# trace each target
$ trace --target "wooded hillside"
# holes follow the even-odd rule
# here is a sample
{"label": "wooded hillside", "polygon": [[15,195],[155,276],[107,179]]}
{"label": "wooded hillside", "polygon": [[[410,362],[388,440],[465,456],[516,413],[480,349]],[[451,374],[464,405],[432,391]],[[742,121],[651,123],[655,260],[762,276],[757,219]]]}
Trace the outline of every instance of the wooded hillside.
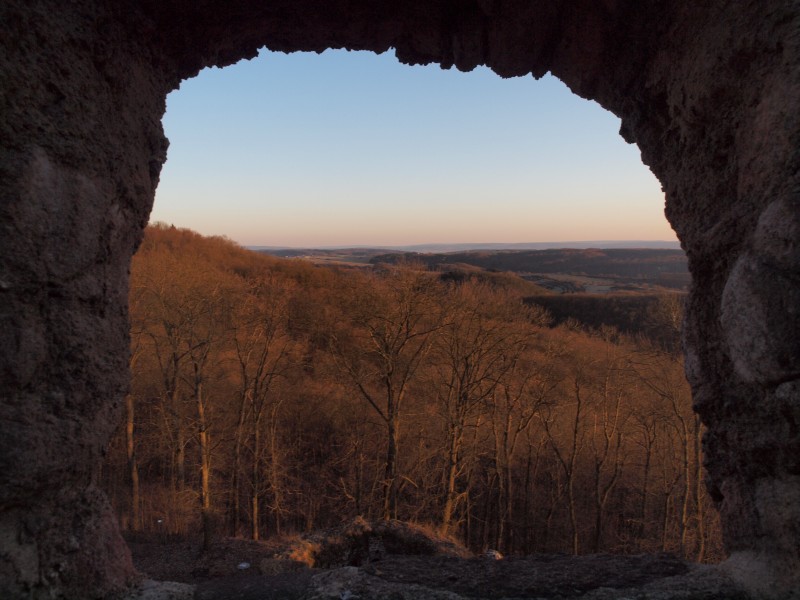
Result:
{"label": "wooded hillside", "polygon": [[[127,401],[127,420],[112,443],[102,477],[125,529],[177,534],[197,532],[258,538],[334,525],[354,516],[396,518],[429,524],[459,538],[476,551],[492,547],[504,553],[672,551],[695,560],[721,559],[718,519],[702,484],[701,424],[693,412],[679,354],[640,337],[636,343],[612,329],[585,330],[570,321],[553,327],[546,309],[523,301],[523,290],[474,276],[445,277],[418,266],[353,269],[313,266],[300,260],[278,259],[243,250],[231,242],[172,228],[151,227],[133,262],[130,293],[132,389]],[[660,325],[675,328],[673,319]]]}

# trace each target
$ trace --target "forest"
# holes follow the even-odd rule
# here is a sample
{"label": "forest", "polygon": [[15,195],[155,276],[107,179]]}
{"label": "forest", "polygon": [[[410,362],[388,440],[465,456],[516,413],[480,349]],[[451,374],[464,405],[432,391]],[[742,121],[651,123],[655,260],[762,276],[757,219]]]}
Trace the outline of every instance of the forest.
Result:
{"label": "forest", "polygon": [[362,267],[315,266],[301,259],[282,259],[248,251],[223,238],[207,238],[188,230],[158,225],[150,227],[132,263],[130,297],[132,385],[125,401],[125,419],[112,441],[100,476],[125,531],[175,535],[232,536],[258,540],[334,526],[359,515],[369,519],[398,519],[423,524],[479,552],[491,548],[506,554],[668,551],[692,560],[717,561],[723,557],[718,516],[704,488],[701,423],[693,412],[678,345],[681,305],[674,293],[647,302],[647,325],[635,336],[606,325],[591,327],[572,318],[554,319],[545,307],[531,300],[533,285],[517,277],[444,273],[420,263],[381,264]]}

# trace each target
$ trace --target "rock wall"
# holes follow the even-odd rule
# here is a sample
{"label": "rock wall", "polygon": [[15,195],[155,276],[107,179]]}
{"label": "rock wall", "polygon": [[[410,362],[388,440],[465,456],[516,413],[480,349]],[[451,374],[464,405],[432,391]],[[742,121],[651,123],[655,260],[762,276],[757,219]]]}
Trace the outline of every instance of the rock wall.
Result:
{"label": "rock wall", "polygon": [[128,379],[127,288],[129,262],[147,219],[166,148],[160,124],[167,89],[132,27],[110,8],[94,2],[65,3],[6,0],[0,4],[0,263],[0,598],[96,598],[125,585],[135,573],[105,496],[95,487],[96,473],[110,436],[119,422]]}
{"label": "rock wall", "polygon": [[800,587],[800,300],[800,8],[796,0],[723,1],[659,0],[272,0],[72,0],[5,0],[0,7],[0,506],[0,597],[101,597],[123,586],[134,572],[105,500],[93,485],[105,446],[118,421],[127,381],[127,269],[150,210],[166,148],[160,124],[167,92],[208,65],[223,66],[254,55],[260,46],[287,51],[341,47],[382,52],[394,47],[400,61],[469,69],[484,63],[503,76],[556,74],[582,97],[593,99],[622,118],[622,137],[636,144],[666,190],[668,216],[687,251],[694,280],[686,326],[687,370],[699,412],[707,426],[706,449],[712,495],[720,505],[732,568],[757,594],[779,598]]}

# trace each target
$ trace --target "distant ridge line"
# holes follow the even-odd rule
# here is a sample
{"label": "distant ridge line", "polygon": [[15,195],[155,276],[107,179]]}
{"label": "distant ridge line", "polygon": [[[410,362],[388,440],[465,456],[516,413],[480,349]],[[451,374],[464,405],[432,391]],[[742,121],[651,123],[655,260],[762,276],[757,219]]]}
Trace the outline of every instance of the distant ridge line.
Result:
{"label": "distant ridge line", "polygon": [[652,241],[630,240],[616,241],[600,240],[594,241],[502,243],[440,243],[405,245],[350,245],[314,246],[247,246],[248,249],[258,251],[295,250],[381,250],[409,252],[424,252],[435,253],[460,252],[474,250],[533,250],[566,249],[665,249],[681,250],[680,243],[676,241]]}

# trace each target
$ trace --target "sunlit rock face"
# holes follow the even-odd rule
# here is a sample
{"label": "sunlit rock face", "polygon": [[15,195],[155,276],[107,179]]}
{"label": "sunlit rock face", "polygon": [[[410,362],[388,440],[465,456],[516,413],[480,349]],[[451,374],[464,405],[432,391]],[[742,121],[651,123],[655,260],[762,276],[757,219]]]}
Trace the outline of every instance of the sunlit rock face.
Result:
{"label": "sunlit rock face", "polygon": [[160,125],[166,93],[205,66],[223,66],[254,55],[259,47],[288,51],[341,47],[382,52],[394,48],[403,63],[434,63],[466,70],[485,63],[502,76],[556,74],[581,96],[595,100],[622,118],[621,135],[638,146],[667,193],[667,214],[688,253],[694,282],[686,328],[687,369],[699,412],[708,428],[706,447],[711,491],[721,508],[731,570],[761,596],[787,597],[800,586],[800,238],[800,13],[794,0],[747,2],[671,0],[409,0],[402,2],[363,0],[205,0],[75,1],[3,0],[0,9],[0,369],[0,597],[101,597],[125,585],[133,574],[130,559],[94,478],[106,444],[119,419],[127,378],[127,270],[149,212],[167,146]]}

